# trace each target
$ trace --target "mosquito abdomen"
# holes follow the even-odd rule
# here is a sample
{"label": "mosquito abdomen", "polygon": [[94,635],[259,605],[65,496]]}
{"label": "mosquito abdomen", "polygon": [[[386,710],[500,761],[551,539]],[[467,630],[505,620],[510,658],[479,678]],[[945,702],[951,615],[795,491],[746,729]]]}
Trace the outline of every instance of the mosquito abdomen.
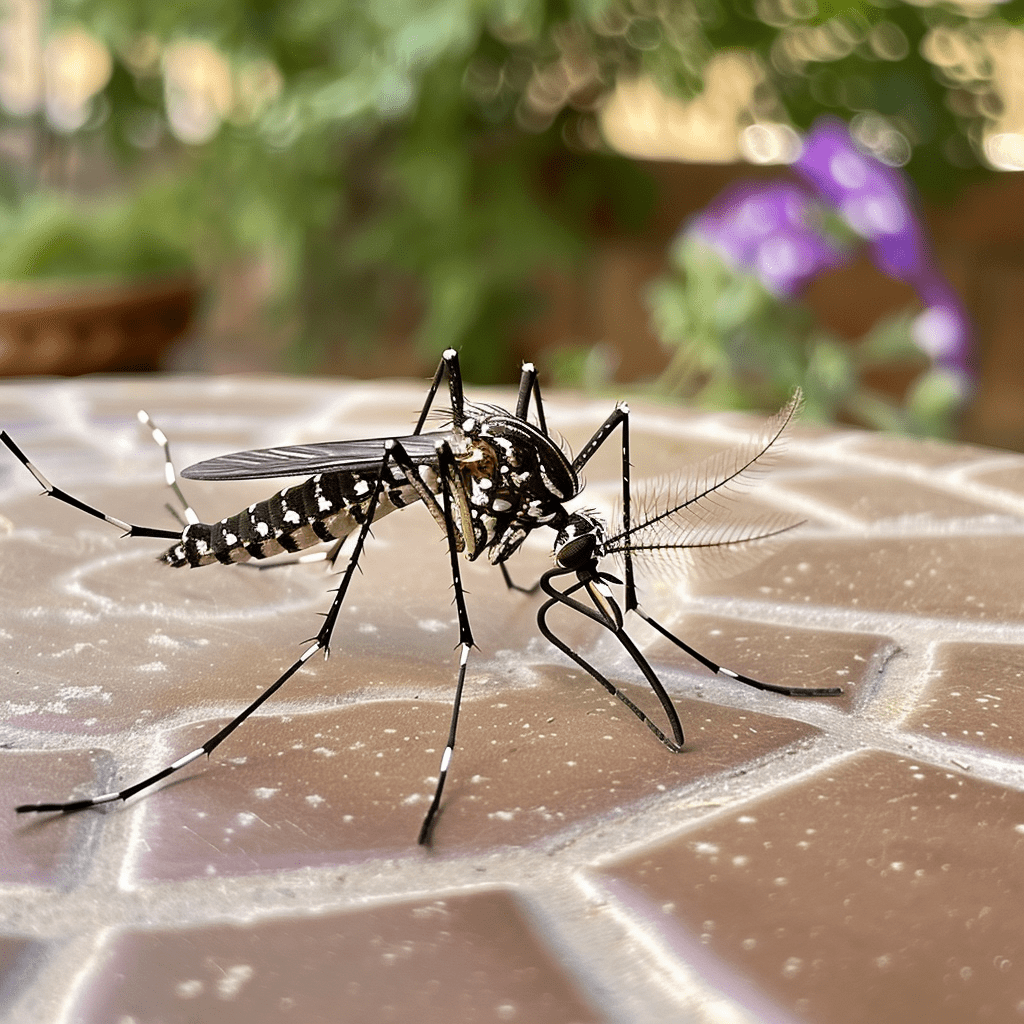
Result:
{"label": "mosquito abdomen", "polygon": [[[237,514],[213,524],[197,523],[187,525],[182,532],[181,540],[166,551],[159,560],[173,567],[197,567],[217,562],[227,564],[267,558],[287,552],[293,552],[345,537],[364,522],[375,482],[358,472],[323,473],[254,504]],[[415,490],[404,481],[389,481],[379,496],[373,520],[420,499]]]}

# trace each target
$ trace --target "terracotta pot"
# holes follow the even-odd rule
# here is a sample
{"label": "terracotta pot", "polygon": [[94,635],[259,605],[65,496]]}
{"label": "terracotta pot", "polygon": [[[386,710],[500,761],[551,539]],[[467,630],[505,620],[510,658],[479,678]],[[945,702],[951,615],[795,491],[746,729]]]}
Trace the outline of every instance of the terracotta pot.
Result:
{"label": "terracotta pot", "polygon": [[191,324],[200,292],[198,283],[191,275],[138,282],[93,284],[71,283],[20,283],[0,285],[0,376],[52,375],[72,376],[105,371],[156,370],[167,347],[185,332]]}

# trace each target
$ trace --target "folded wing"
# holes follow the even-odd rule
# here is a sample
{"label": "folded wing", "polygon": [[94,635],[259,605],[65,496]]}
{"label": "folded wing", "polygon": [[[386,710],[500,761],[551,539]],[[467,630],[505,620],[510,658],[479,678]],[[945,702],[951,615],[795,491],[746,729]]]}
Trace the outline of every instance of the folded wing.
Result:
{"label": "folded wing", "polygon": [[[336,441],[244,451],[220,456],[194,464],[183,471],[182,476],[189,479],[222,481],[311,475],[339,471],[371,472],[379,467],[384,457],[386,437],[348,441]],[[425,433],[395,438],[405,449],[415,463],[436,465],[436,441],[454,439],[450,431],[433,431]]]}

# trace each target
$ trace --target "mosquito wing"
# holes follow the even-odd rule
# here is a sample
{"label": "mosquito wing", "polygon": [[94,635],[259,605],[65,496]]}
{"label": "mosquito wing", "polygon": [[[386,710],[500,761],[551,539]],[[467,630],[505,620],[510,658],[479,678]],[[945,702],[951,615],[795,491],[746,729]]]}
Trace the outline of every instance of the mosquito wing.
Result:
{"label": "mosquito wing", "polygon": [[773,547],[772,542],[802,522],[787,514],[770,514],[753,519],[737,514],[736,501],[781,451],[780,439],[799,409],[801,394],[798,388],[789,402],[748,442],[723,451],[692,465],[682,475],[645,484],[632,503],[631,527],[609,538],[604,548],[608,554],[622,554],[627,548],[639,567],[662,574],[685,575],[689,578],[726,576],[741,571],[766,557]]}
{"label": "mosquito wing", "polygon": [[[393,438],[375,438],[349,441],[336,441],[244,451],[217,457],[194,464],[183,471],[182,476],[189,479],[218,481],[300,476],[338,471],[373,472],[379,468],[384,457],[386,441]],[[437,465],[436,444],[438,440],[453,441],[454,435],[449,431],[433,431],[425,433],[395,438],[405,449],[416,464]]]}

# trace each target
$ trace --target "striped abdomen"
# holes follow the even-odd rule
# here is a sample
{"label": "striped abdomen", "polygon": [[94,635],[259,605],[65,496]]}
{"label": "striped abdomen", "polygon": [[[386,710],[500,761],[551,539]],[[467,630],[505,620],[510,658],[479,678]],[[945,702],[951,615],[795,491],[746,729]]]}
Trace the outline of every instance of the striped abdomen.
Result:
{"label": "striped abdomen", "polygon": [[[338,472],[319,474],[215,524],[190,524],[184,528],[181,539],[161,556],[160,560],[173,567],[196,567],[217,562],[227,564],[270,557],[285,552],[294,552],[325,542],[343,538],[363,523],[376,476],[369,479],[359,473]],[[421,499],[396,468],[390,474],[374,513],[374,520]]]}

